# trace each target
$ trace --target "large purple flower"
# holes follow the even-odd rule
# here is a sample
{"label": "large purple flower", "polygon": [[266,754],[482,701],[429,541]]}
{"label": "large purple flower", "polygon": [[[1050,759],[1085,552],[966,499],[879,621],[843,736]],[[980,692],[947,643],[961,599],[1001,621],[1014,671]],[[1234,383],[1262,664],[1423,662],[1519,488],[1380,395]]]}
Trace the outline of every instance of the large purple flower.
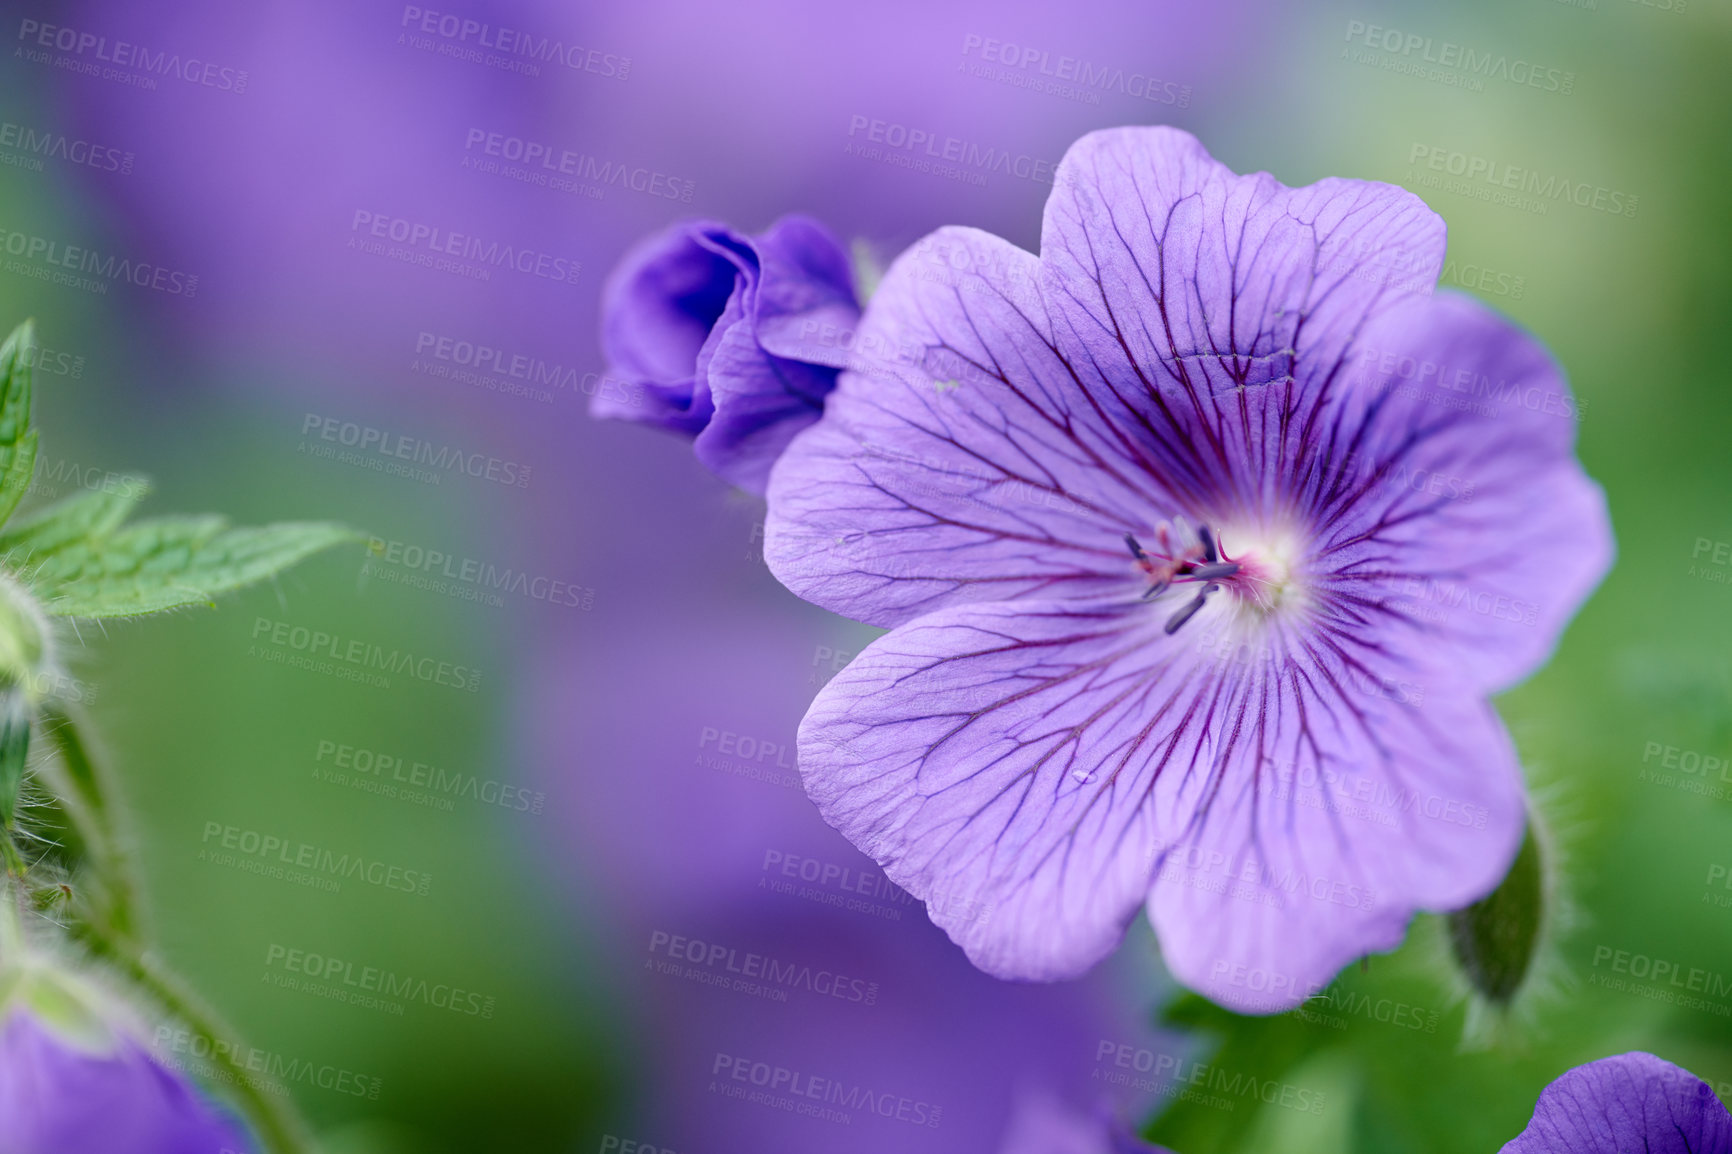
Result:
{"label": "large purple flower", "polygon": [[8,974],[12,987],[0,1016],[0,1150],[10,1154],[245,1154],[253,1149],[240,1126],[217,1111],[186,1081],[157,1062],[143,1045],[138,1032],[93,1013],[91,993],[66,977],[33,970]]}
{"label": "large purple flower", "polygon": [[1503,1147],[1502,1154],[1622,1154],[1638,1150],[1654,1154],[1732,1154],[1732,1117],[1709,1085],[1686,1070],[1645,1052],[1633,1052],[1601,1059],[1570,1070],[1547,1087],[1539,1097],[1531,1123],[1517,1137]]}
{"label": "large purple flower", "polygon": [[912,892],[980,967],[1005,978],[1054,979],[1079,973],[1110,951],[1143,902],[1180,980],[1237,1009],[1266,1012],[1297,1004],[1354,956],[1396,945],[1413,910],[1459,908],[1492,889],[1521,840],[1525,807],[1515,751],[1485,697],[1533,671],[1610,562],[1604,498],[1573,459],[1574,406],[1560,372],[1537,343],[1467,297],[1430,294],[1446,249],[1443,221],[1398,187],[1336,178],[1290,190],[1266,174],[1236,176],[1176,129],[1094,132],[1067,152],[1046,209],[1040,257],[973,229],[943,229],[902,255],[861,323],[860,346],[894,351],[868,372],[845,372],[822,421],[796,438],[771,475],[766,557],[779,579],[808,600],[892,630],[821,691],[801,727],[799,762],[821,812]]}
{"label": "large purple flower", "polygon": [[739,487],[762,494],[772,464],[796,433],[817,419],[836,380],[840,358],[859,314],[847,253],[829,231],[812,219],[791,214],[753,238],[711,221],[682,222],[645,240],[627,254],[609,281],[603,301],[603,340],[613,374],[625,387],[598,391],[592,402],[593,415],[638,421],[694,437],[694,452],[709,469]]}

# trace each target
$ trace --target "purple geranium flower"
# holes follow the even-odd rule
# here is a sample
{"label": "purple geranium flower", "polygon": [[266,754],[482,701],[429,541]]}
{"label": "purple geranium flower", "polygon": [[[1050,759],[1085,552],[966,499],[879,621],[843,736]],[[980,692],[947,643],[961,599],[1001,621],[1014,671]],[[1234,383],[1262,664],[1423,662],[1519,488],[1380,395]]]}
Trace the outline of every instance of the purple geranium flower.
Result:
{"label": "purple geranium flower", "polygon": [[1732,1154],[1732,1117],[1709,1085],[1686,1070],[1645,1052],[1632,1052],[1595,1061],[1568,1071],[1541,1092],[1532,1120],[1520,1135],[1504,1146],[1501,1154],[1622,1154],[1638,1150],[1655,1154]]}
{"label": "purple geranium flower", "polygon": [[1573,459],[1574,405],[1558,369],[1538,344],[1468,297],[1430,293],[1445,253],[1444,223],[1415,197],[1393,186],[1338,178],[1291,190],[1267,175],[1236,176],[1179,130],[1134,128],[1091,133],[1068,151],[1047,204],[1040,257],[973,229],[941,229],[895,262],[861,323],[859,347],[899,351],[869,372],[845,372],[822,420],[795,440],[771,475],[766,557],[777,577],[804,598],[891,631],[820,692],[800,730],[800,763],[808,790],[826,817],[919,898],[979,967],[1006,978],[1057,979],[1081,972],[1110,951],[1144,902],[1179,980],[1237,1009],[1266,1013],[1297,1004],[1355,956],[1396,945],[1413,910],[1459,908],[1493,889],[1517,850],[1525,819],[1521,779],[1511,742],[1485,698],[1536,669],[1610,561],[1604,497]]}
{"label": "purple geranium flower", "polygon": [[0,1024],[0,1150],[10,1154],[246,1154],[254,1148],[240,1126],[217,1111],[190,1083],[155,1060],[140,1042],[141,1031],[124,1023],[124,1014],[100,1010],[104,999],[75,979],[33,968],[7,975],[12,985]]}
{"label": "purple geranium flower", "polygon": [[691,436],[698,459],[724,480],[761,495],[773,463],[796,433],[817,419],[838,375],[835,365],[859,315],[848,256],[833,234],[811,218],[790,214],[753,238],[711,221],[682,222],[641,242],[623,259],[604,291],[603,339],[612,375],[623,380],[625,389],[597,392],[590,409],[595,416],[634,420]]}

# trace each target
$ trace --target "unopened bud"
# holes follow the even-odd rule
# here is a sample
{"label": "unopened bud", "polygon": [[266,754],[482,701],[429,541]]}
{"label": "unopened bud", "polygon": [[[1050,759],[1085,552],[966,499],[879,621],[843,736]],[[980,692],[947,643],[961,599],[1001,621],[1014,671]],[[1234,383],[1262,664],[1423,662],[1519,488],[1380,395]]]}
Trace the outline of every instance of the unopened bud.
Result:
{"label": "unopened bud", "polygon": [[1504,880],[1486,897],[1447,916],[1452,953],[1471,986],[1495,1006],[1507,1006],[1521,988],[1532,966],[1544,925],[1546,889],[1541,848],[1530,817],[1520,849]]}

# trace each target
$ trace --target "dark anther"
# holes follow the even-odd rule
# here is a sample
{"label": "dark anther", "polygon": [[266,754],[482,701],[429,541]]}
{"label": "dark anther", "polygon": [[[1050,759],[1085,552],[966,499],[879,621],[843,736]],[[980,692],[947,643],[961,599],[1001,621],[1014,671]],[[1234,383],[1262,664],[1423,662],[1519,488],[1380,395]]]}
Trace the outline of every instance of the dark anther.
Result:
{"label": "dark anther", "polygon": [[1166,635],[1172,635],[1201,610],[1208,595],[1220,587],[1212,582],[1204,586],[1197,596],[1180,609],[1169,619],[1164,628]]}
{"label": "dark anther", "polygon": [[1151,585],[1144,594],[1142,599],[1146,600],[1150,600],[1166,591],[1170,584],[1168,580],[1163,579]]}
{"label": "dark anther", "polygon": [[1207,525],[1199,525],[1197,532],[1203,549],[1206,561],[1213,564],[1219,560],[1215,539],[1211,531]]}
{"label": "dark anther", "polygon": [[1124,533],[1124,540],[1132,556],[1139,561],[1146,558],[1144,551],[1136,539],[1130,532]]}
{"label": "dark anther", "polygon": [[1189,575],[1196,578],[1207,580],[1232,576],[1239,572],[1240,564],[1233,562],[1216,562],[1208,564],[1199,565],[1192,568]]}

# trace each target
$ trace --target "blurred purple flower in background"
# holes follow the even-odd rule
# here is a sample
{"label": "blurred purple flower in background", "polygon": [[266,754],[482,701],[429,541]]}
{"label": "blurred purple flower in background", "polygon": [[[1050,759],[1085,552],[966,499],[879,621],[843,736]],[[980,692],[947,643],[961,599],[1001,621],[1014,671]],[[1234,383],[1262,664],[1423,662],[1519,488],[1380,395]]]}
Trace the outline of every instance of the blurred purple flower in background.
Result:
{"label": "blurred purple flower in background", "polygon": [[[1003,983],[977,971],[925,918],[922,908],[822,821],[800,790],[793,759],[794,731],[817,676],[829,676],[831,662],[814,660],[812,634],[783,614],[740,607],[710,622],[635,632],[631,651],[607,644],[569,647],[529,683],[540,688],[522,704],[553,820],[570,835],[559,840],[567,871],[608,878],[601,909],[586,912],[621,951],[612,968],[631,979],[621,996],[647,1026],[640,1038],[648,1077],[636,1124],[642,1139],[678,1150],[823,1150],[830,1154],[946,1154],[1000,1149],[1028,1098],[1048,1101],[1108,1139],[1107,1117],[1140,1118],[1157,1099],[1150,1061],[1129,1064],[1140,1051],[1187,1056],[1190,1044],[1152,1028],[1152,1010],[1168,992],[1144,954],[1062,986]],[[646,685],[664,686],[653,726],[632,705]],[[568,722],[579,705],[588,721],[580,732]]]}
{"label": "blurred purple flower in background", "polygon": [[698,459],[724,480],[761,496],[774,461],[797,432],[817,419],[839,369],[813,358],[835,359],[860,316],[847,251],[827,229],[812,219],[791,214],[753,238],[712,222],[685,221],[643,241],[624,258],[604,290],[603,341],[615,387],[595,393],[591,414],[637,421],[693,437]]}
{"label": "blurred purple flower in background", "polygon": [[42,964],[12,965],[0,978],[7,986],[0,1028],[0,1150],[8,1154],[245,1154],[253,1148],[239,1125],[220,1114],[189,1082],[156,1061],[142,1043],[142,1033],[110,1000],[80,979]]}
{"label": "blurred purple flower in background", "polygon": [[1655,1154],[1732,1154],[1732,1116],[1707,1083],[1686,1070],[1645,1052],[1633,1052],[1598,1060],[1570,1070],[1549,1085],[1539,1097],[1532,1120],[1522,1133],[1503,1147],[1502,1154],[1626,1154],[1632,1150]]}
{"label": "blurred purple flower in background", "polygon": [[1239,1011],[1271,1012],[1299,1004],[1353,957],[1397,945],[1415,909],[1453,910],[1486,894],[1504,874],[1521,840],[1526,810],[1515,750],[1485,699],[1536,669],[1610,562],[1611,542],[1602,494],[1575,463],[1568,386],[1541,346],[1467,297],[1428,295],[1444,259],[1444,223],[1417,198],[1393,186],[1337,178],[1291,190],[1265,174],[1238,177],[1177,129],[1093,132],[1068,151],[1046,209],[1040,258],[978,230],[944,229],[899,258],[865,312],[861,343],[917,353],[844,374],[822,420],[795,440],[771,476],[765,560],[791,590],[839,613],[892,629],[821,691],[800,729],[800,771],[823,815],[917,897],[980,967],[1003,978],[1052,979],[1079,974],[1112,950],[1138,905],[1146,902],[1169,967],[1182,982]]}

